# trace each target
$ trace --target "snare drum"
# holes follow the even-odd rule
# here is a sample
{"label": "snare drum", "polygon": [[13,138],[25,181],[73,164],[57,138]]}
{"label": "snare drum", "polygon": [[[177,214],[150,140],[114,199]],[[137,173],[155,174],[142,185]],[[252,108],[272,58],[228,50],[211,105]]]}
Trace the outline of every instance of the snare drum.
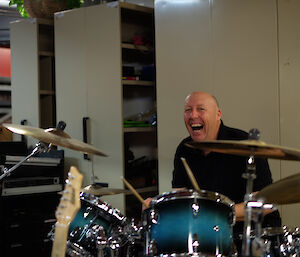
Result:
{"label": "snare drum", "polygon": [[233,247],[233,237],[232,228],[235,222],[234,207],[234,203],[228,198],[218,193],[211,192],[202,190],[200,194],[192,190],[184,190],[180,191],[174,191],[162,194],[152,199],[149,208],[145,210],[143,218],[143,224],[145,232],[145,256],[185,256],[188,254],[195,254],[192,256],[203,256],[196,253],[214,256],[220,254],[225,255],[230,255]]}
{"label": "snare drum", "polygon": [[[82,192],[80,196],[81,202],[81,207],[74,219],[71,223],[69,229],[69,235],[67,245],[67,254],[70,256],[98,256],[99,250],[101,250],[106,253],[105,256],[110,256],[110,248],[121,247],[126,243],[126,239],[123,237],[122,230],[126,223],[126,218],[121,214],[119,210],[112,208],[108,203],[101,201],[98,197]],[[111,245],[115,242],[116,245]],[[119,255],[113,255],[118,257]]]}

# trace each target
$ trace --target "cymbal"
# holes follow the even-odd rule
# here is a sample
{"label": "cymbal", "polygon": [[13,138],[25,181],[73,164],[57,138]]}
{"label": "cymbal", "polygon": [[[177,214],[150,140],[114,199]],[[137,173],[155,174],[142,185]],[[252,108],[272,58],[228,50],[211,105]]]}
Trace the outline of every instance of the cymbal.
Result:
{"label": "cymbal", "polygon": [[193,141],[185,143],[186,146],[197,149],[209,150],[213,152],[236,155],[244,156],[248,156],[253,153],[254,157],[270,158],[284,160],[300,160],[300,151],[296,149],[267,144],[265,142],[258,140],[214,140],[210,141],[195,142]]}
{"label": "cymbal", "polygon": [[88,154],[94,154],[102,156],[108,156],[100,151],[98,149],[91,145],[72,138],[65,132],[50,128],[45,130],[38,128],[22,125],[10,124],[4,123],[2,125],[11,131],[15,133],[32,137],[42,142],[54,145],[68,148],[74,150],[82,152]]}
{"label": "cymbal", "polygon": [[110,188],[98,186],[96,185],[89,185],[81,190],[83,191],[81,192],[85,192],[93,195],[100,196],[107,195],[111,195],[125,193],[129,193],[129,190],[123,189]]}
{"label": "cymbal", "polygon": [[265,202],[265,203],[282,204],[286,204],[299,203],[300,201],[300,174],[296,174],[285,178],[267,186],[260,191],[255,195],[256,199],[263,198]]}

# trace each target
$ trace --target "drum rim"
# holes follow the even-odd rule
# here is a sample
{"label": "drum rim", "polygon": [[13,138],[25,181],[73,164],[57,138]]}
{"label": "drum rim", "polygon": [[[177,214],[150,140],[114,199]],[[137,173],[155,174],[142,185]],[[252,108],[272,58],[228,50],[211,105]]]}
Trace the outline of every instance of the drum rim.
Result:
{"label": "drum rim", "polygon": [[198,192],[194,190],[190,189],[184,189],[180,190],[174,190],[169,192],[165,192],[159,195],[152,198],[150,205],[152,206],[160,204],[164,202],[172,201],[178,199],[204,199],[209,200],[227,205],[228,206],[233,209],[235,208],[233,208],[235,204],[231,199],[224,195],[217,192],[214,192],[206,190],[201,190],[201,194]]}
{"label": "drum rim", "polygon": [[[100,199],[100,198],[86,192],[81,192],[80,195],[80,199],[94,206],[99,208],[99,210],[98,211],[104,214],[110,218],[111,220],[111,218],[115,219],[122,224],[126,223],[127,218],[117,209],[112,207],[110,204]],[[100,204],[99,205],[99,200],[102,203]]]}
{"label": "drum rim", "polygon": [[[164,254],[154,255],[154,257],[216,257],[217,255],[208,254],[199,252],[200,253],[178,253]],[[222,257],[226,257],[225,255],[221,255]]]}

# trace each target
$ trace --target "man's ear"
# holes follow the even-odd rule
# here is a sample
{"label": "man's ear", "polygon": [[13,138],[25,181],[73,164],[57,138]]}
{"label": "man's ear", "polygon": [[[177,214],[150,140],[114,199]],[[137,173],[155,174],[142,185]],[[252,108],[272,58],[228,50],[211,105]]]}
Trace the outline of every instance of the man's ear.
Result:
{"label": "man's ear", "polygon": [[220,120],[222,116],[222,112],[219,108],[217,111],[217,116],[219,121]]}

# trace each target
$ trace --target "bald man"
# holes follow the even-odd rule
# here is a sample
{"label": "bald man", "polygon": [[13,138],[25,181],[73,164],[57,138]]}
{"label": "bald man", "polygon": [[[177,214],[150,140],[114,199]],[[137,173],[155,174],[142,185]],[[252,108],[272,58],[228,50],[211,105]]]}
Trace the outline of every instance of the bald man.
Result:
{"label": "bald man", "polygon": [[[241,130],[225,126],[221,119],[222,115],[219,105],[215,97],[208,93],[198,91],[192,93],[186,97],[184,107],[184,121],[190,136],[182,140],[177,149],[174,160],[174,167],[172,184],[172,188],[176,190],[184,188],[192,189],[193,187],[181,160],[181,157],[185,158],[193,173],[201,189],[220,193],[226,196],[235,202],[235,211],[237,223],[234,228],[234,235],[237,239],[242,232],[243,228],[244,211],[243,202],[246,189],[246,179],[242,178],[242,174],[245,173],[247,157],[198,150],[187,147],[185,143],[192,141],[200,142],[206,140],[241,140],[248,139],[248,133]],[[253,184],[253,192],[258,191],[272,183],[272,178],[268,163],[266,159],[256,158],[256,178]],[[263,225],[265,227],[277,227],[281,226],[281,221],[278,211],[265,215]]]}

